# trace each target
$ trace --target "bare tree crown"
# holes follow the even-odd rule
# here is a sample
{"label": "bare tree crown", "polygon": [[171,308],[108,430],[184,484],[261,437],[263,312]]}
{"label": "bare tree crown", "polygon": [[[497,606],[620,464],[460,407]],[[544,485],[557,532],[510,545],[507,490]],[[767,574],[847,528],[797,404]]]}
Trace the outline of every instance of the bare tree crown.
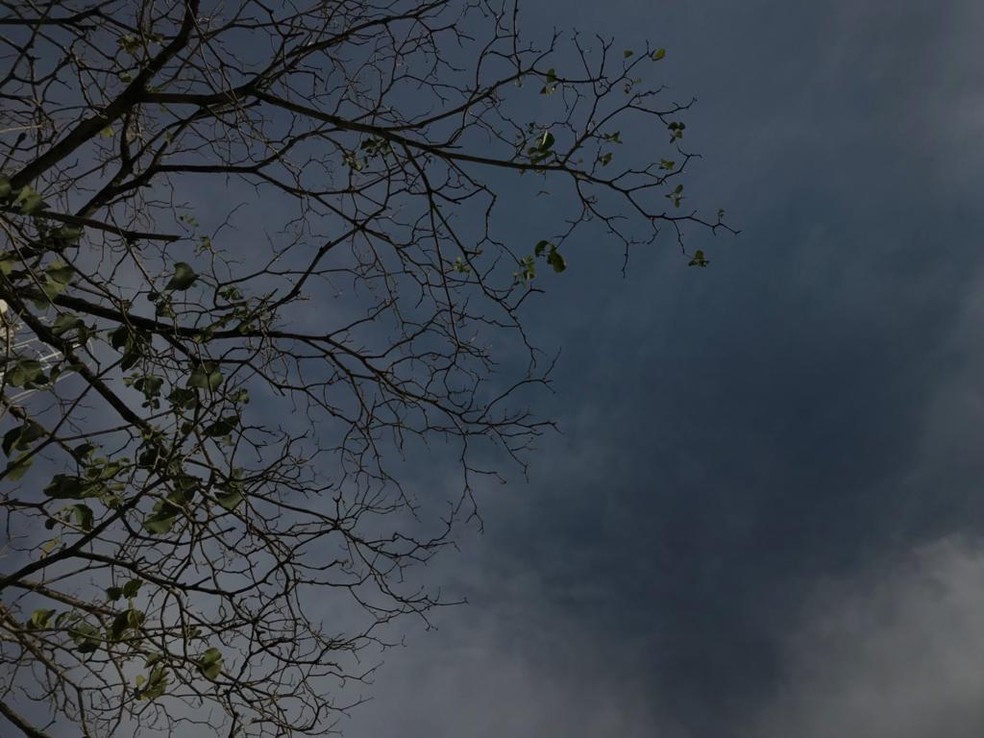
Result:
{"label": "bare tree crown", "polygon": [[[516,390],[545,381],[547,367],[521,329],[521,306],[548,274],[565,270],[575,235],[585,229],[624,250],[665,233],[682,248],[686,229],[725,230],[721,213],[708,219],[687,208],[682,180],[691,157],[682,147],[685,104],[669,103],[643,80],[658,75],[661,47],[624,51],[605,39],[555,36],[538,49],[519,35],[519,8],[497,0],[228,0],[3,0],[0,4],[0,297],[3,301],[2,446],[7,462],[0,481],[0,511],[7,535],[0,578],[0,714],[26,736],[41,737],[65,723],[84,735],[169,734],[181,721],[238,736],[324,735],[349,704],[346,684],[366,676],[355,655],[398,615],[426,613],[439,599],[404,575],[449,542],[454,523],[473,512],[471,494],[493,447],[518,459],[546,424],[525,408]],[[429,449],[458,460],[457,489],[425,493],[406,482],[404,459]],[[540,193],[545,205],[519,229],[505,204],[512,193]],[[508,379],[494,372],[503,345],[526,352],[525,371]],[[699,249],[686,255],[694,266],[708,263]]]}

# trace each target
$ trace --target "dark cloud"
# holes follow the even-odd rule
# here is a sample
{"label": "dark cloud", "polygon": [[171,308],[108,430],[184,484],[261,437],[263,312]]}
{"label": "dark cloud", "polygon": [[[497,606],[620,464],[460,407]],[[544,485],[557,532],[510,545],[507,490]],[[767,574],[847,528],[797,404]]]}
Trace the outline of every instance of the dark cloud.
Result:
{"label": "dark cloud", "polygon": [[[692,175],[694,187],[725,203],[744,232],[737,241],[715,240],[710,270],[687,270],[672,248],[633,255],[626,278],[595,243],[572,249],[570,269],[530,315],[535,333],[564,347],[552,403],[565,435],[547,440],[533,459],[532,482],[489,491],[484,500],[487,536],[454,566],[458,587],[492,625],[476,634],[465,615],[448,614],[444,634],[414,644],[462,656],[464,665],[427,654],[392,659],[408,681],[382,683],[378,705],[431,705],[436,693],[454,697],[446,712],[414,707],[401,735],[456,735],[474,716],[516,711],[545,734],[597,735],[584,702],[609,700],[634,727],[692,736],[736,734],[738,725],[765,726],[763,735],[921,735],[931,730],[962,736],[945,707],[960,701],[963,730],[981,724],[969,701],[980,681],[945,694],[972,661],[958,655],[957,637],[933,629],[949,618],[970,627],[982,604],[963,590],[979,586],[979,558],[963,549],[940,548],[921,564],[943,577],[945,594],[926,610],[918,604],[928,582],[922,568],[912,578],[891,568],[908,553],[955,532],[973,538],[984,522],[977,482],[981,478],[980,301],[979,207],[984,100],[976,32],[984,12],[973,3],[792,3],[700,2],[656,10],[650,37],[671,47],[666,69],[676,94],[698,93],[691,145],[707,155]],[[629,1],[579,6],[570,22],[633,38],[652,7]],[[829,581],[854,582],[855,591],[818,602],[816,588]],[[943,686],[885,718],[924,679]],[[884,638],[875,638],[879,614],[897,605],[903,612]],[[420,681],[407,672],[423,658],[431,670]],[[863,590],[882,576],[889,582],[868,600]],[[495,724],[511,736],[528,734],[508,721]],[[817,666],[831,647],[841,655],[827,667]],[[833,623],[833,635],[816,636],[817,623]],[[831,731],[821,719],[831,709],[837,716]],[[473,637],[465,654],[454,640]]]}

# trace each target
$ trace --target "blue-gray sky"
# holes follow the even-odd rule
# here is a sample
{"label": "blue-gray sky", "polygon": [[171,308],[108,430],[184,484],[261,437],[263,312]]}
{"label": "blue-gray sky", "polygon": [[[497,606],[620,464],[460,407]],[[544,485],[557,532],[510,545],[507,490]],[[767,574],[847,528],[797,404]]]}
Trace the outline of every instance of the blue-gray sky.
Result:
{"label": "blue-gray sky", "polygon": [[440,612],[437,631],[408,633],[408,648],[388,652],[367,705],[342,726],[351,738],[670,736],[674,738],[977,735],[984,729],[984,555],[977,544],[984,525],[982,440],[984,355],[980,193],[984,184],[984,59],[978,51],[984,7],[973,0],[939,2],[848,0],[655,3],[617,0],[568,8],[538,0],[527,3],[529,24],[574,24],[635,43],[646,37],[670,50],[661,72],[678,98],[699,97],[688,121],[689,146],[704,155],[689,177],[701,200],[726,207],[741,237],[714,240],[709,270],[688,269],[672,246],[634,254],[624,278],[620,260],[593,242],[570,248],[570,268],[538,302],[529,320],[542,345],[563,349],[554,390],[542,408],[557,417],[564,434],[544,439],[532,460],[531,479],[483,491],[484,532],[430,572],[472,604]]}

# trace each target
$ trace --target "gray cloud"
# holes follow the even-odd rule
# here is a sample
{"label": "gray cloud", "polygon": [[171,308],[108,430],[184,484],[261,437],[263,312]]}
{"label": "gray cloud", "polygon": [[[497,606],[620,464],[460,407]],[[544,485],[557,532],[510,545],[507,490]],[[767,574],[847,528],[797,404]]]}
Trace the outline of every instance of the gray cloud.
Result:
{"label": "gray cloud", "polygon": [[[685,734],[662,723],[654,712],[654,702],[647,686],[631,671],[614,670],[600,643],[590,640],[591,634],[556,610],[547,616],[534,580],[512,581],[512,601],[501,607],[459,609],[443,619],[441,630],[413,634],[411,648],[390,651],[370,691],[376,698],[353,713],[352,721],[341,726],[348,738],[436,738],[458,736],[473,738],[542,738],[546,736],[650,738],[654,735],[671,738]],[[522,638],[516,638],[515,618],[522,618]],[[531,648],[531,639],[547,648]],[[509,613],[521,601],[524,606]]]}
{"label": "gray cloud", "polygon": [[978,547],[947,540],[924,548],[903,559],[873,567],[847,582],[830,582],[816,594],[801,627],[785,641],[783,682],[774,700],[751,729],[742,734],[758,738],[852,736],[871,738],[920,738],[933,733],[957,738],[979,736],[984,728],[984,672],[981,668],[984,651],[984,555]]}
{"label": "gray cloud", "polygon": [[[820,580],[806,597],[796,623],[781,639],[777,678],[772,692],[746,719],[730,723],[722,734],[754,738],[823,738],[834,735],[874,738],[917,738],[934,733],[961,738],[979,735],[984,725],[980,696],[984,691],[984,554],[979,546],[952,537],[871,564],[847,577]],[[661,700],[640,668],[620,668],[605,639],[599,640],[577,620],[543,604],[533,575],[511,585],[512,603],[525,602],[524,639],[516,639],[506,608],[487,607],[451,613],[440,630],[413,634],[413,648],[392,650],[371,691],[378,698],[357,710],[343,728],[351,738],[438,738],[449,736],[540,738],[547,736],[590,738],[601,735],[677,738],[696,736],[694,715],[678,723],[659,707]],[[548,649],[529,647],[531,635]]]}

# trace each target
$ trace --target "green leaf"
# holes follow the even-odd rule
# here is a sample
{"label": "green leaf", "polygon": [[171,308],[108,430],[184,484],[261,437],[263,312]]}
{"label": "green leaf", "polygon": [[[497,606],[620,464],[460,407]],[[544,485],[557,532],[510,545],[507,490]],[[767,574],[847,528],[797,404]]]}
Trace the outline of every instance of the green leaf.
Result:
{"label": "green leaf", "polygon": [[239,418],[236,414],[222,418],[208,426],[204,432],[206,436],[213,437],[218,437],[230,435],[239,423]]}
{"label": "green leaf", "polygon": [[125,635],[127,630],[136,630],[142,625],[145,619],[144,613],[132,607],[127,610],[119,613],[115,617],[109,629],[109,636],[111,640],[119,640]]}
{"label": "green leaf", "polygon": [[188,386],[200,389],[208,389],[215,392],[221,385],[223,377],[215,362],[205,362],[194,367],[188,381]]}
{"label": "green leaf", "polygon": [[232,488],[222,493],[217,493],[215,496],[216,502],[227,511],[232,511],[243,501],[244,497],[241,490],[236,488]]}
{"label": "green leaf", "polygon": [[201,667],[202,674],[208,679],[212,681],[216,680],[222,672],[222,664],[221,660],[219,662],[210,664]]}
{"label": "green leaf", "polygon": [[84,443],[71,450],[71,454],[76,461],[82,462],[90,458],[96,449],[94,445],[90,443]]}
{"label": "green leaf", "polygon": [[671,135],[670,141],[672,142],[683,137],[686,126],[683,122],[672,122],[667,125],[667,129],[670,131]]}
{"label": "green leaf", "polygon": [[[49,279],[45,279],[41,286],[43,292],[50,302],[52,301],[57,297],[64,292],[65,288],[64,284]],[[40,309],[44,309],[39,303],[35,303]]]}
{"label": "green leaf", "polygon": [[566,268],[566,261],[554,245],[552,245],[547,256],[547,262],[553,269],[557,273],[563,272]]}
{"label": "green leaf", "polygon": [[534,248],[534,255],[539,258],[545,251],[549,247],[555,246],[550,242],[545,240],[540,240]]}
{"label": "green leaf", "polygon": [[144,375],[136,378],[133,383],[134,388],[142,393],[146,398],[150,399],[158,397],[163,386],[164,382],[164,378],[156,375]]}
{"label": "green leaf", "polygon": [[69,635],[75,643],[79,653],[93,653],[98,649],[102,642],[99,631],[96,627],[85,621],[82,621],[75,624],[69,631]]}
{"label": "green leaf", "polygon": [[81,227],[71,226],[63,226],[55,231],[52,235],[54,238],[67,244],[74,244],[80,239],[83,234],[83,230]]}
{"label": "green leaf", "polygon": [[60,336],[80,326],[83,322],[81,318],[76,315],[69,313],[63,313],[58,316],[52,324],[51,328],[53,335]]}
{"label": "green leaf", "polygon": [[699,249],[694,252],[694,255],[687,266],[707,267],[709,265],[709,261],[702,250]]}
{"label": "green leaf", "polygon": [[43,490],[47,496],[57,499],[79,499],[83,497],[85,490],[82,480],[78,477],[62,474],[56,474],[48,485]]}
{"label": "green leaf", "polygon": [[150,336],[146,331],[141,333],[136,332],[126,325],[122,325],[106,334],[110,344],[115,350],[121,350],[123,354],[120,364],[121,369],[125,371],[137,364],[142,357]]}
{"label": "green leaf", "polygon": [[27,450],[27,444],[30,444],[47,436],[48,434],[45,428],[39,424],[31,420],[27,420],[23,426],[20,438],[17,446],[23,450]]}
{"label": "green leaf", "polygon": [[29,186],[23,186],[13,204],[19,208],[22,213],[26,215],[30,215],[42,209],[46,206],[41,196]]}
{"label": "green leaf", "polygon": [[519,261],[520,271],[513,274],[516,280],[528,284],[536,277],[536,269],[535,258],[532,254]]}
{"label": "green leaf", "polygon": [[138,344],[134,343],[124,354],[121,358],[120,367],[122,371],[127,371],[137,364],[143,355],[142,347]]}
{"label": "green leaf", "polygon": [[175,512],[161,510],[150,515],[144,520],[143,527],[150,533],[161,535],[169,533],[175,524],[177,516]]}
{"label": "green leaf", "polygon": [[200,364],[193,367],[186,386],[199,389],[204,389],[208,388],[208,370],[204,365]]}
{"label": "green leaf", "polygon": [[139,698],[145,700],[152,700],[163,695],[165,693],[168,683],[168,676],[166,668],[160,664],[152,668],[148,677],[145,681],[146,686],[140,690]]}
{"label": "green leaf", "polygon": [[187,289],[197,280],[198,276],[194,271],[190,265],[184,262],[177,262],[175,265],[175,270],[174,274],[165,286],[164,290],[172,290],[181,291]]}
{"label": "green leaf", "polygon": [[222,656],[220,651],[216,648],[209,648],[198,658],[198,666],[203,676],[212,681],[218,678],[222,670]]}
{"label": "green leaf", "polygon": [[127,623],[129,628],[134,629],[141,627],[145,620],[145,616],[143,612],[131,607],[127,613]]}
{"label": "green leaf", "polygon": [[169,297],[162,295],[156,305],[155,310],[155,315],[159,317],[176,318],[176,313],[173,307],[171,299]]}
{"label": "green leaf", "polygon": [[684,186],[678,183],[671,193],[667,194],[666,197],[671,200],[675,207],[680,207],[683,197]]}
{"label": "green leaf", "polygon": [[182,499],[190,499],[194,495],[186,493],[192,493],[201,486],[202,480],[198,477],[188,474],[179,474],[174,477],[174,484],[177,490],[182,493]]}
{"label": "green leaf", "polygon": [[46,383],[47,379],[44,374],[42,364],[36,360],[19,357],[7,366],[6,379],[8,384],[14,387],[34,388]]}
{"label": "green leaf", "polygon": [[32,420],[27,420],[24,424],[9,431],[4,436],[1,446],[4,454],[9,457],[12,455],[12,451],[18,451],[23,452],[29,450],[32,443],[46,436],[47,432],[42,426]]}
{"label": "green leaf", "polygon": [[142,584],[142,580],[136,579],[131,579],[125,583],[122,589],[122,593],[124,597],[131,599],[136,596]]}
{"label": "green leaf", "polygon": [[627,50],[623,51],[623,58],[627,59],[633,57],[635,52],[631,50],[627,49]]}
{"label": "green leaf", "polygon": [[94,515],[93,511],[88,505],[82,504],[76,504],[70,508],[72,516],[75,520],[78,527],[85,532],[92,531],[94,520]]}
{"label": "green leaf", "polygon": [[651,55],[651,59],[654,61],[659,61],[663,59],[666,55],[666,48],[660,48]]}
{"label": "green leaf", "polygon": [[198,395],[192,390],[184,388],[174,388],[168,396],[168,401],[177,409],[194,409],[198,403]]}
{"label": "green leaf", "polygon": [[69,285],[75,276],[75,269],[70,265],[61,261],[55,261],[44,270],[50,280],[63,285]]}
{"label": "green leaf", "polygon": [[122,637],[129,626],[128,621],[128,611],[117,613],[109,629],[108,635],[111,640],[118,641]]}
{"label": "green leaf", "polygon": [[25,455],[22,455],[9,463],[5,471],[5,478],[10,481],[16,482],[22,478],[30,468],[33,462],[32,458]]}
{"label": "green leaf", "polygon": [[155,468],[160,457],[160,450],[158,446],[154,445],[148,445],[137,454],[136,465],[140,468],[151,469]]}
{"label": "green leaf", "polygon": [[129,54],[133,54],[141,48],[140,40],[137,37],[130,34],[124,34],[116,40],[120,49]]}
{"label": "green leaf", "polygon": [[548,96],[556,93],[558,80],[555,68],[549,68],[545,75],[545,83],[541,89],[539,94]]}
{"label": "green leaf", "polygon": [[41,629],[47,627],[51,617],[55,611],[54,609],[38,609],[33,612],[27,624],[28,628],[33,629]]}
{"label": "green leaf", "polygon": [[122,325],[109,333],[107,337],[108,337],[110,344],[114,349],[119,349],[125,346],[129,339],[130,334],[127,326]]}
{"label": "green leaf", "polygon": [[7,200],[11,198],[12,194],[12,187],[9,180],[5,177],[0,176],[0,200]]}
{"label": "green leaf", "polygon": [[85,477],[90,480],[102,481],[111,479],[116,476],[119,472],[128,467],[129,463],[121,460],[111,461],[111,462],[104,459],[96,459],[93,463],[86,471]]}
{"label": "green leaf", "polygon": [[117,601],[122,598],[123,594],[123,590],[119,587],[114,586],[106,589],[106,596],[109,601]]}

